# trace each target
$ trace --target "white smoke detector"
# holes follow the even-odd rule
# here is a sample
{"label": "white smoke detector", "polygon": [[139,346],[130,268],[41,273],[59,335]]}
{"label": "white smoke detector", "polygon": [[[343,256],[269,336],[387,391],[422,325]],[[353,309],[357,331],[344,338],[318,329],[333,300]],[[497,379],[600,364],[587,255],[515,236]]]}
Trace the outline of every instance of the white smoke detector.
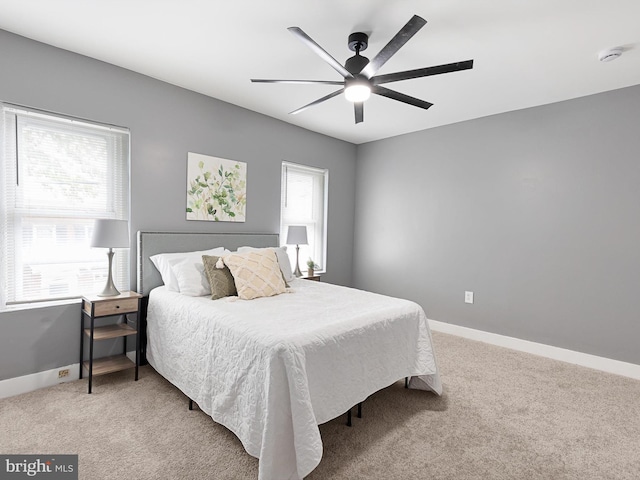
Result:
{"label": "white smoke detector", "polygon": [[615,47],[617,48],[612,48],[601,51],[598,56],[599,60],[603,62],[608,62],[616,59],[621,56],[623,51],[621,47]]}

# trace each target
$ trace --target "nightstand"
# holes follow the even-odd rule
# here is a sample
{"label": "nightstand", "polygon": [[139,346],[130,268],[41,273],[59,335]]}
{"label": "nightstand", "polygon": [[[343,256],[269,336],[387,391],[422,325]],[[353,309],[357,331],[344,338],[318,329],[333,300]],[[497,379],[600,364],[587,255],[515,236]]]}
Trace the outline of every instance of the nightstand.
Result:
{"label": "nightstand", "polygon": [[[139,322],[140,300],[143,296],[135,292],[129,291],[113,297],[103,297],[96,295],[82,296],[81,324],[80,371],[79,379],[83,379],[83,371],[86,367],[88,374],[88,393],[91,394],[93,376],[106,374],[131,368],[135,368],[135,381],[138,381],[138,374],[140,343],[140,337],[138,329]],[[123,336],[123,354],[101,358],[94,360],[94,342],[110,339],[118,338]],[[136,335],[135,354],[135,363],[127,357],[127,337]],[[99,318],[119,316],[119,320],[115,323],[97,327],[95,325],[95,320]],[[84,360],[84,336],[88,337],[89,345],[89,353],[88,360]],[[129,325],[128,314],[136,314],[135,328]],[[89,327],[85,325],[85,318],[89,318]]]}
{"label": "nightstand", "polygon": [[321,276],[317,274],[315,274],[311,276],[305,276],[299,277],[302,279],[314,281],[320,281]]}

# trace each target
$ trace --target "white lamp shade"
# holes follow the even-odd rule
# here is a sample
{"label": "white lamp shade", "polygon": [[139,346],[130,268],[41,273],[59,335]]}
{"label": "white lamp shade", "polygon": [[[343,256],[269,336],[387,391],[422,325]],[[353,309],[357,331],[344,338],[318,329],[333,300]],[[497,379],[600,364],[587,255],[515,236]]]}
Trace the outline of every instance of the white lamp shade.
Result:
{"label": "white lamp shade", "polygon": [[96,219],[94,225],[93,233],[90,247],[107,248],[130,248],[128,221],[124,220],[104,219]]}
{"label": "white lamp shade", "polygon": [[307,230],[306,226],[288,226],[287,242],[286,243],[290,245],[304,245],[308,244],[307,235]]}

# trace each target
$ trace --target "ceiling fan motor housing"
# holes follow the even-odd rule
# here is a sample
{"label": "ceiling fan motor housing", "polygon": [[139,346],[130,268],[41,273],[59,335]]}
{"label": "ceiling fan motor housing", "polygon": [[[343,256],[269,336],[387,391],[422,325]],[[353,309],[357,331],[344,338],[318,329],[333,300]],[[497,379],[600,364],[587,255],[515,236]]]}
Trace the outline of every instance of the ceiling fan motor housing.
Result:
{"label": "ceiling fan motor housing", "polygon": [[345,63],[345,68],[354,76],[359,74],[369,62],[369,58],[365,57],[357,54],[352,57],[348,58]]}

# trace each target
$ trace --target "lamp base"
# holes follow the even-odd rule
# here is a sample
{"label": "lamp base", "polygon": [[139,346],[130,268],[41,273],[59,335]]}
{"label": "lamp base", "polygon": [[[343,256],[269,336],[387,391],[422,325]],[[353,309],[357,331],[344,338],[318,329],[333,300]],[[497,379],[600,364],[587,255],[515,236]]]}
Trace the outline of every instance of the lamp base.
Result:
{"label": "lamp base", "polygon": [[97,296],[102,297],[106,297],[117,296],[121,294],[121,292],[117,290],[117,289],[113,283],[109,284],[108,282],[107,284],[102,292],[97,294]]}
{"label": "lamp base", "polygon": [[296,277],[302,277],[302,273],[299,267],[299,245],[296,245],[296,267],[293,273]]}
{"label": "lamp base", "polygon": [[107,254],[108,256],[109,267],[108,270],[108,278],[105,287],[101,293],[97,294],[97,296],[102,297],[106,297],[117,296],[121,294],[117,289],[114,284],[112,276],[112,262],[114,253],[112,249],[110,248]]}

